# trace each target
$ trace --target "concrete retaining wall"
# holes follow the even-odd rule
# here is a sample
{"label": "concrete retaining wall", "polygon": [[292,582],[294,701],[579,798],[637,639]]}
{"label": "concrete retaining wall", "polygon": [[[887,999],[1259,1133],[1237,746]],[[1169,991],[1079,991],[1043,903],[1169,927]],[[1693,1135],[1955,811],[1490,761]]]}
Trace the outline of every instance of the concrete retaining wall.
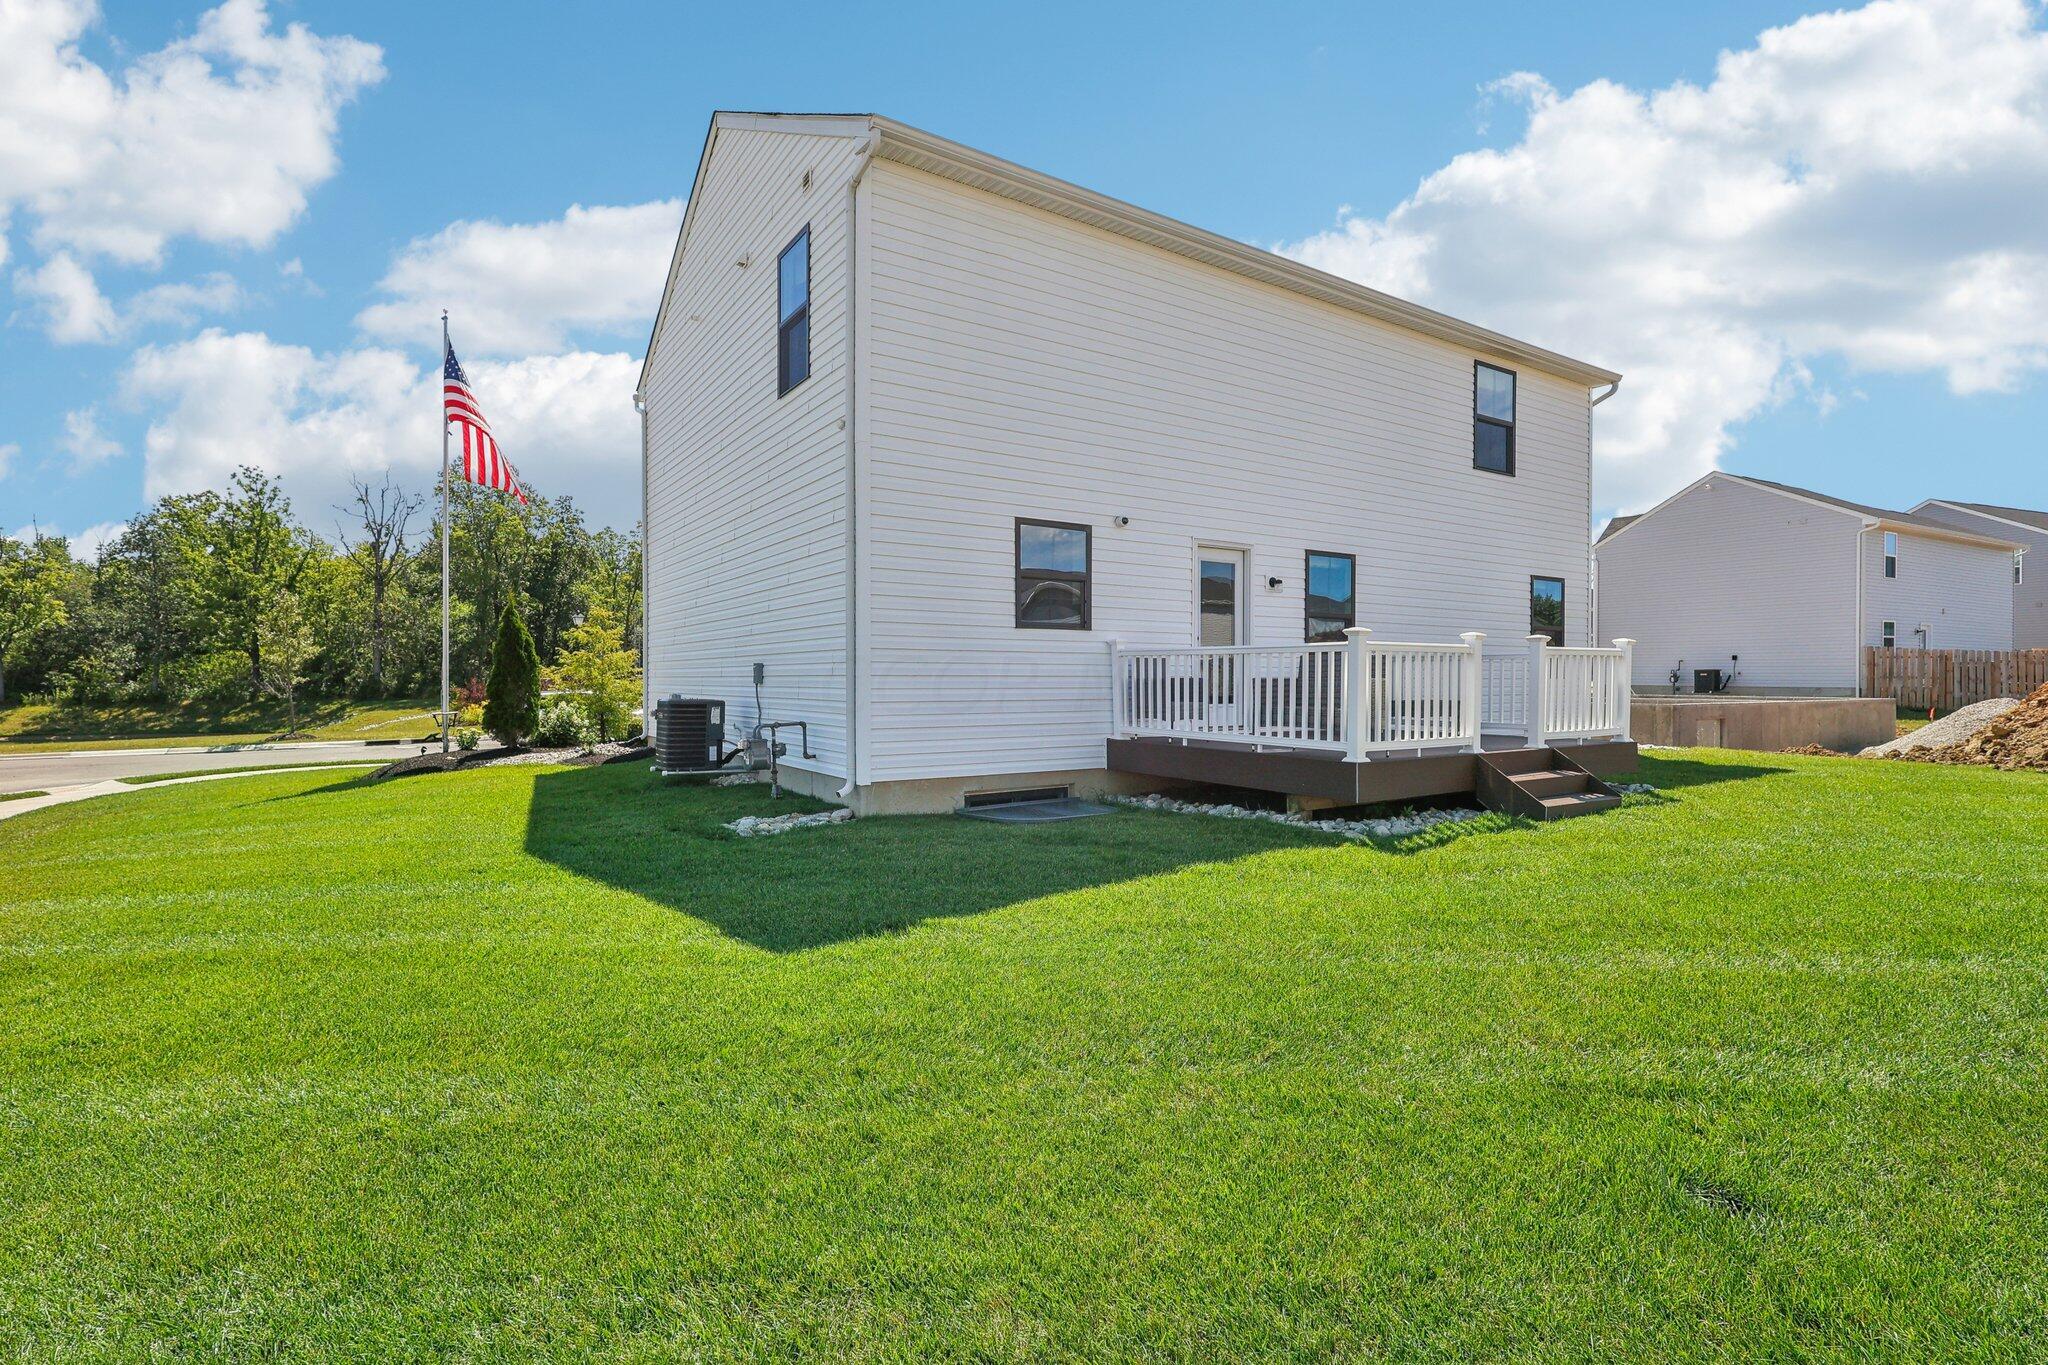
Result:
{"label": "concrete retaining wall", "polygon": [[1632,700],[1631,731],[1639,744],[1715,747],[1773,752],[1813,744],[1851,754],[1896,736],[1896,707],[1891,698],[1758,698],[1685,695],[1637,696]]}

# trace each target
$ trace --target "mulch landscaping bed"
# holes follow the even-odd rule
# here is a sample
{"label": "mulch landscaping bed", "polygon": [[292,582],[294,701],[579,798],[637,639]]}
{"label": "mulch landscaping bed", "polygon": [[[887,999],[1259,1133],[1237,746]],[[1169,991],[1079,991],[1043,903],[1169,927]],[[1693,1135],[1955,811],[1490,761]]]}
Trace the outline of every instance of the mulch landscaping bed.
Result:
{"label": "mulch landscaping bed", "polygon": [[506,765],[547,764],[582,767],[652,758],[652,747],[642,744],[607,743],[588,748],[537,749],[529,748],[499,748],[424,754],[396,761],[370,773],[367,780],[373,782],[425,773],[453,771],[477,767]]}

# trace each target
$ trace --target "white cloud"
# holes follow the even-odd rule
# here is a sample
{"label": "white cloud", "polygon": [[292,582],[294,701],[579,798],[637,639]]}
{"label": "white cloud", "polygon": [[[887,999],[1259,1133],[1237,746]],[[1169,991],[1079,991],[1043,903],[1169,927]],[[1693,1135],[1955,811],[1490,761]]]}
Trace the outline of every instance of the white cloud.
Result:
{"label": "white cloud", "polygon": [[19,455],[20,449],[18,444],[12,443],[0,444],[0,480],[4,480],[10,473],[14,462]]}
{"label": "white cloud", "polygon": [[57,252],[37,267],[16,272],[16,292],[38,308],[48,337],[59,344],[104,343],[122,339],[144,324],[161,323],[188,325],[201,313],[230,311],[242,303],[242,291],[232,277],[216,271],[198,281],[160,284],[140,291],[118,310],[101,292],[93,275],[68,252]]}
{"label": "white cloud", "polygon": [[46,539],[61,537],[67,540],[70,554],[75,559],[86,563],[96,562],[101,550],[125,531],[127,523],[119,521],[110,521],[91,525],[76,533],[66,534],[57,527],[32,523],[19,527],[8,537],[23,543],[32,543],[39,537]]}
{"label": "white cloud", "polygon": [[266,246],[299,217],[311,189],[335,173],[338,111],[384,75],[379,48],[350,37],[320,38],[298,23],[274,32],[263,0],[230,0],[202,16],[193,34],[134,60],[116,75],[85,59],[77,44],[98,13],[87,0],[0,0],[0,212],[25,211],[34,221],[31,237],[40,248],[154,266],[171,237],[190,236],[220,244]]}
{"label": "white cloud", "polygon": [[101,293],[91,273],[69,253],[59,252],[34,269],[24,269],[15,274],[15,291],[39,307],[49,339],[64,344],[111,341],[119,329],[119,319],[112,304]]}
{"label": "white cloud", "polygon": [[[237,465],[253,464],[280,476],[303,516],[318,525],[328,508],[345,501],[351,473],[374,479],[387,470],[401,483],[424,492],[439,475],[438,377],[393,349],[360,348],[322,356],[256,332],[230,333],[210,328],[188,341],[138,350],[123,380],[126,399],[152,413],[144,442],[146,494],[150,497],[222,486]],[[639,363],[628,354],[571,353],[468,366],[473,384],[508,455],[532,489],[552,497],[569,493],[597,521],[626,528],[638,517],[638,425],[630,403]]]}
{"label": "white cloud", "polygon": [[1527,72],[1506,77],[1487,93],[1523,103],[1528,127],[1511,147],[1460,154],[1382,219],[1343,214],[1333,229],[1280,248],[1304,261],[1626,372],[1627,382],[1597,423],[1598,493],[1602,504],[1639,509],[1716,464],[1740,422],[1782,401],[1832,402],[1804,366],[1827,355],[1865,372],[1939,372],[1957,394],[2015,388],[2048,363],[2048,35],[2024,0],[1882,0],[1858,10],[1814,15],[1763,33],[1749,50],[1721,54],[1712,82],[1641,92],[1602,80],[1564,94]]}
{"label": "white cloud", "polygon": [[71,471],[74,475],[86,473],[122,453],[121,445],[99,431],[97,410],[93,406],[68,412],[65,417],[65,435],[59,445],[70,458]]}
{"label": "white cloud", "polygon": [[516,355],[564,349],[573,334],[625,337],[641,343],[657,306],[683,208],[678,200],[665,200],[630,206],[571,206],[561,219],[527,225],[464,220],[409,244],[397,257],[378,288],[388,297],[364,310],[356,321],[367,334],[384,340],[437,345],[440,309],[452,312],[458,354]]}

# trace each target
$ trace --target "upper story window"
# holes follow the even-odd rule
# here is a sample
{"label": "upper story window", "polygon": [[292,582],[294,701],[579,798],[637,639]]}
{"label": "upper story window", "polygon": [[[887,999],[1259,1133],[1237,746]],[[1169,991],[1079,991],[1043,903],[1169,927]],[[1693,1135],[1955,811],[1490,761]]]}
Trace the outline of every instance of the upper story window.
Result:
{"label": "upper story window", "polygon": [[1305,577],[1305,642],[1342,642],[1345,630],[1356,624],[1355,557],[1349,554],[1309,551],[1306,556]]}
{"label": "upper story window", "polygon": [[1565,583],[1560,577],[1532,576],[1530,580],[1530,635],[1547,635],[1551,644],[1560,647],[1564,646],[1565,624]]}
{"label": "upper story window", "polygon": [[1067,629],[1090,629],[1091,591],[1091,531],[1086,525],[1017,519],[1015,535],[1015,625],[1020,628]]}
{"label": "upper story window", "polygon": [[1516,373],[1481,362],[1474,362],[1474,468],[1513,476],[1515,467]]}
{"label": "upper story window", "polygon": [[1897,578],[1898,556],[1898,541],[1896,533],[1886,531],[1883,535],[1883,576],[1888,579]]}
{"label": "upper story window", "polygon": [[810,291],[810,229],[808,224],[782,252],[778,260],[778,395],[785,394],[805,380],[810,372],[809,317]]}

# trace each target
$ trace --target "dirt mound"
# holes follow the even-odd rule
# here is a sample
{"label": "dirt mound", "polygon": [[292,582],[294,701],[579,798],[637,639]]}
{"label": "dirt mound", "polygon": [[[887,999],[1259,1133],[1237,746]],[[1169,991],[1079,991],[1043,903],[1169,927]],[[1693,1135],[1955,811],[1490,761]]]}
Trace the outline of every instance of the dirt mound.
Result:
{"label": "dirt mound", "polygon": [[2048,771],[2048,685],[2041,686],[2015,706],[1985,723],[1965,739],[1937,747],[1915,749],[1888,756],[1939,763],[1995,766],[2002,769],[2028,769]]}
{"label": "dirt mound", "polygon": [[2015,698],[1994,698],[1966,706],[1888,742],[1861,750],[1861,757],[1890,757],[1917,749],[1933,749],[1961,743],[1994,718],[2019,705]]}
{"label": "dirt mound", "polygon": [[1817,743],[1809,743],[1805,745],[1779,750],[1782,754],[1804,756],[1847,757],[1845,753],[1830,749]]}

